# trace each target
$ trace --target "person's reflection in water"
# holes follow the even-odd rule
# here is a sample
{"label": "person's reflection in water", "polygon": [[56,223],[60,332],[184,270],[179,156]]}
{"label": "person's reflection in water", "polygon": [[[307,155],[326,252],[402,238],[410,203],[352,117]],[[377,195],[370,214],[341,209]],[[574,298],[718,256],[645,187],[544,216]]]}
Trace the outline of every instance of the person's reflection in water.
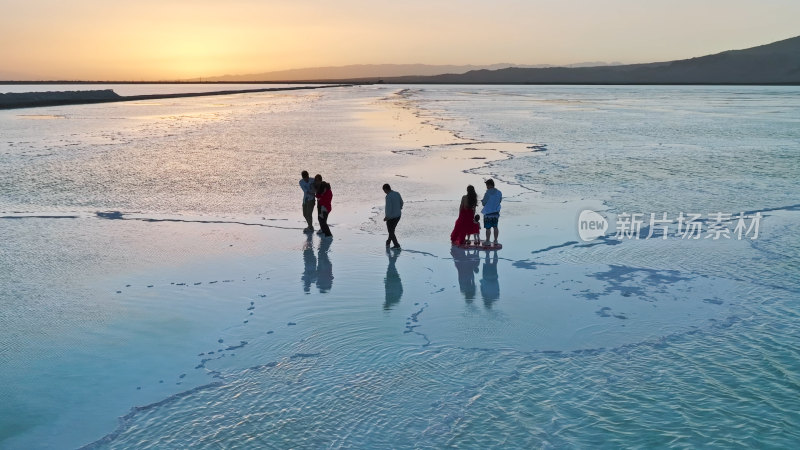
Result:
{"label": "person's reflection in water", "polygon": [[494,254],[491,258],[487,250],[482,270],[482,277],[480,281],[480,288],[485,308],[490,309],[493,303],[499,298],[500,294],[499,282],[497,268],[497,264],[498,260],[497,251],[490,252]]}
{"label": "person's reflection in water", "polygon": [[304,270],[301,279],[303,286],[303,290],[306,294],[310,294],[310,286],[315,283],[317,279],[317,259],[315,255],[312,240],[312,234],[308,234],[307,239],[303,246],[303,254]]}
{"label": "person's reflection in water", "polygon": [[334,277],[332,271],[332,265],[328,256],[328,252],[333,239],[322,238],[320,242],[318,253],[318,260],[316,285],[321,293],[325,293],[331,290]]}
{"label": "person's reflection in water", "polygon": [[387,247],[386,252],[389,259],[385,280],[385,302],[383,307],[386,311],[390,309],[400,301],[403,293],[403,288],[401,279],[395,265],[398,257],[401,251],[399,248],[391,249]]}
{"label": "person's reflection in water", "polygon": [[476,250],[466,250],[460,247],[452,246],[451,252],[458,274],[458,279],[460,290],[467,302],[470,303],[474,300],[476,293],[475,274],[477,274],[480,263],[480,258]]}

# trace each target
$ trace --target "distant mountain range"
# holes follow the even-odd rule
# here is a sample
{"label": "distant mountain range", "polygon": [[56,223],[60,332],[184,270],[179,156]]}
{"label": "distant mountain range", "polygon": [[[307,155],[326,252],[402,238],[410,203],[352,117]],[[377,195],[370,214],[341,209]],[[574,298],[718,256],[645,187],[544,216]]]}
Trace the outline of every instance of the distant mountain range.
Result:
{"label": "distant mountain range", "polygon": [[[499,63],[488,65],[437,65],[415,64],[372,64],[320,67],[295,69],[243,75],[227,75],[192,79],[183,81],[190,82],[270,82],[326,80],[335,79],[349,79],[366,78],[375,80],[390,77],[415,76],[429,76],[453,73],[463,73],[476,70],[494,70],[512,67],[529,68],[536,68],[555,67],[551,65],[519,65],[508,63]],[[617,65],[621,63],[590,62],[571,64],[565,67],[576,67]]]}
{"label": "distant mountain range", "polygon": [[475,70],[460,74],[447,74],[425,77],[388,77],[382,81],[389,83],[510,84],[545,84],[558,83],[581,84],[800,84],[800,36],[743,50],[733,50],[695,58],[658,63],[592,67],[507,68],[495,70]]}
{"label": "distant mountain range", "polygon": [[405,84],[426,84],[430,83],[449,84],[800,84],[800,36],[768,44],[741,50],[732,50],[706,56],[673,61],[631,65],[595,63],[585,63],[566,66],[515,66],[511,64],[498,64],[486,66],[386,65],[358,65],[301,69],[259,74],[205,78],[201,81],[241,82],[254,81],[330,82],[344,83],[365,82],[379,82]]}

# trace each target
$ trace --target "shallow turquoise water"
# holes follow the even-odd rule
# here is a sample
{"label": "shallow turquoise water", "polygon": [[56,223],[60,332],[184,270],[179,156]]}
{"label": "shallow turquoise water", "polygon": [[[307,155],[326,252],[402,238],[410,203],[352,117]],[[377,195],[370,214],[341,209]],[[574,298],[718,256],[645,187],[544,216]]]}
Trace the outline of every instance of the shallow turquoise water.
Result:
{"label": "shallow turquoise water", "polygon": [[[223,101],[179,100],[163,105],[104,105],[41,110],[1,114],[0,227],[0,324],[5,331],[0,355],[0,447],[5,448],[254,448],[382,448],[791,447],[800,439],[799,364],[800,263],[797,256],[800,89],[781,87],[422,87],[395,87],[230,97]],[[511,159],[476,166],[460,179],[493,175],[505,193],[502,239],[506,247],[496,255],[453,252],[443,239],[455,219],[440,211],[464,189],[414,177],[408,160],[432,164],[444,147],[411,148],[359,123],[354,114],[389,104],[415,111],[425,120],[475,142],[524,144]],[[576,232],[576,213],[584,207],[607,212],[765,212],[758,240],[648,240],[580,242]],[[327,244],[299,233],[295,173],[301,167],[324,173],[334,186],[334,242]],[[400,230],[404,250],[387,254],[382,247],[379,188],[388,175],[408,202]]]}

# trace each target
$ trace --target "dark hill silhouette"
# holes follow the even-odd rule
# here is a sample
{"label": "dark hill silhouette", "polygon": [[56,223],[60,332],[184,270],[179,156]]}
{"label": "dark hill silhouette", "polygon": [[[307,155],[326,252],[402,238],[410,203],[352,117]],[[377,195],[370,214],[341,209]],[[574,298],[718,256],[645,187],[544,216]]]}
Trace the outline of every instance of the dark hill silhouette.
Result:
{"label": "dark hill silhouette", "polygon": [[733,50],[711,55],[676,61],[642,64],[594,67],[509,68],[496,70],[475,70],[460,74],[447,74],[423,77],[395,77],[383,79],[387,83],[442,83],[465,84],[556,84],[560,83],[579,84],[800,84],[800,36],[768,44],[741,50]]}

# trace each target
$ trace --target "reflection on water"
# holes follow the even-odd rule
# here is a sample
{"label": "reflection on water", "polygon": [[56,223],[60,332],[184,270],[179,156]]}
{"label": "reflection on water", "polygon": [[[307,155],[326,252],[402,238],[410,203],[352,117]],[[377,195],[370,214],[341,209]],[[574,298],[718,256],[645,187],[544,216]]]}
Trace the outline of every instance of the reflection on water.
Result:
{"label": "reflection on water", "polygon": [[323,238],[320,243],[318,251],[317,278],[316,285],[321,293],[326,293],[332,288],[333,278],[332,265],[328,255],[328,253],[332,240]]}
{"label": "reflection on water", "polygon": [[313,234],[309,234],[303,246],[303,254],[304,270],[301,279],[303,290],[306,294],[310,293],[312,283],[316,285],[320,293],[325,293],[331,291],[334,276],[333,275],[332,264],[329,258],[328,253],[332,240],[328,239],[321,239],[319,245],[317,254],[315,255],[313,243]]}
{"label": "reflection on water", "polygon": [[[464,297],[467,303],[471,303],[476,297],[476,290],[475,275],[479,273],[479,267],[481,263],[480,250],[472,249],[469,250],[454,246],[451,249],[451,254],[458,273],[458,278],[460,290]],[[499,279],[497,270],[498,256],[497,251],[486,251],[486,254],[481,272],[482,276],[480,280],[480,293],[486,308],[490,309],[495,301],[499,299],[500,295]]]}
{"label": "reflection on water", "polygon": [[389,310],[400,301],[403,293],[403,288],[401,279],[396,267],[396,261],[401,251],[400,249],[391,249],[387,248],[386,253],[389,259],[387,269],[386,276],[384,280],[385,286],[385,298],[384,309]]}
{"label": "reflection on water", "polygon": [[470,303],[474,300],[476,293],[475,274],[479,272],[480,258],[477,250],[467,250],[459,247],[453,246],[451,252],[458,274],[459,287],[467,302]]}
{"label": "reflection on water", "polygon": [[304,293],[310,293],[310,286],[316,281],[317,275],[317,261],[313,246],[312,235],[308,233],[307,239],[303,246],[303,252],[304,270],[301,279],[303,286]]}
{"label": "reflection on water", "polygon": [[[482,277],[480,281],[480,288],[485,307],[489,309],[496,300],[499,299],[500,291],[497,267],[498,258],[497,251],[491,252],[487,251],[482,270]],[[492,254],[490,258],[490,253]]]}

